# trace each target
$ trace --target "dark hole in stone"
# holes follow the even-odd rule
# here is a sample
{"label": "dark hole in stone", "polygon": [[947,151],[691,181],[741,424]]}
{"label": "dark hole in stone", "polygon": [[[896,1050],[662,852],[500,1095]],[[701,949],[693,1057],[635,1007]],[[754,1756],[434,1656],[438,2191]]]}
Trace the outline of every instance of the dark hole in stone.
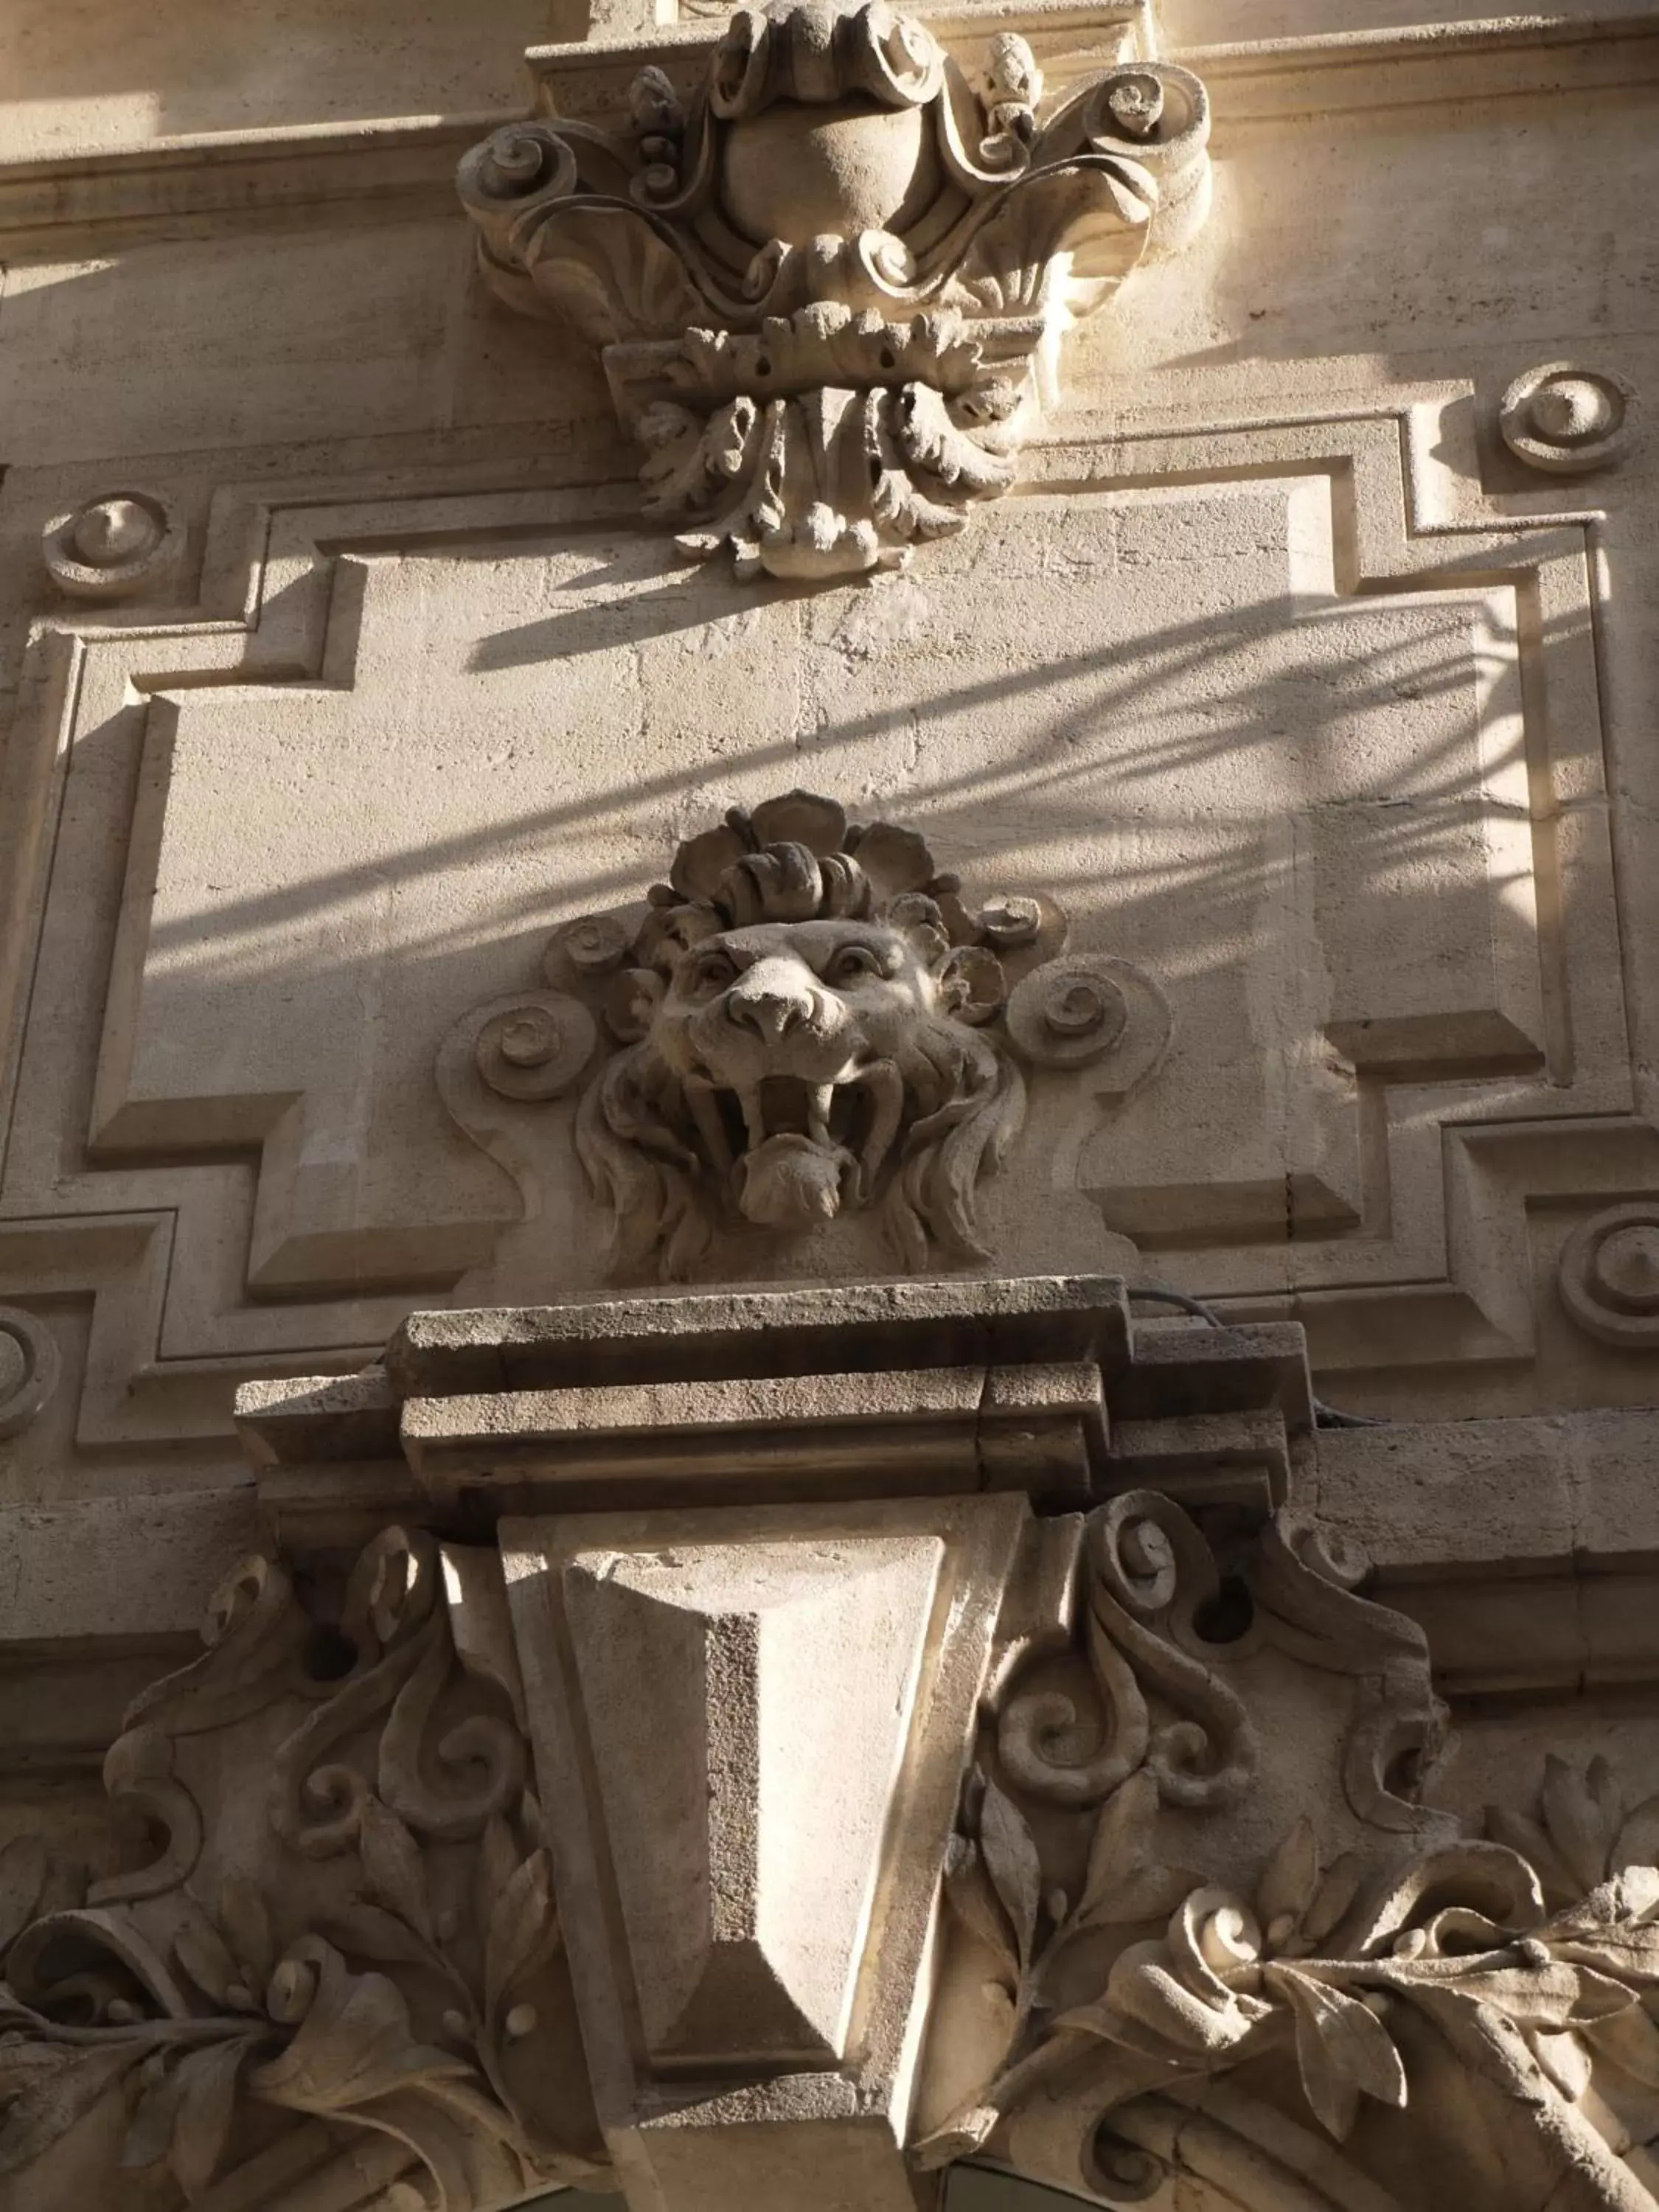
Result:
{"label": "dark hole in stone", "polygon": [[1228,1574],[1222,1576],[1216,1595],[1196,1609],[1192,1619],[1195,1632],[1207,1643],[1223,1644],[1237,1641],[1247,1632],[1254,1620],[1254,1602],[1244,1582],[1238,1575]]}
{"label": "dark hole in stone", "polygon": [[456,1532],[460,1540],[487,1543],[493,1540],[495,1526],[503,1505],[502,1492],[480,1482],[462,1485],[456,1498]]}
{"label": "dark hole in stone", "polygon": [[1387,1764],[1383,1777],[1384,1787],[1390,1795],[1409,1800],[1414,1796],[1421,1784],[1423,1762],[1420,1747],[1413,1747],[1398,1753]]}
{"label": "dark hole in stone", "polygon": [[350,1639],[333,1626],[319,1626],[313,1629],[307,1643],[305,1659],[306,1670],[312,1680],[321,1681],[340,1680],[350,1674],[357,1661],[357,1650]]}

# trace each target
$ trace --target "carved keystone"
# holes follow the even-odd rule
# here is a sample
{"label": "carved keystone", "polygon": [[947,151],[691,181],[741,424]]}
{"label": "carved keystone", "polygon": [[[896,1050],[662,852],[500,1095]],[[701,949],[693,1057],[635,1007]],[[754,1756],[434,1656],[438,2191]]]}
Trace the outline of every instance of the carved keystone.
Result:
{"label": "carved keystone", "polygon": [[669,2212],[723,2212],[733,2203],[769,2203],[782,2212],[912,2212],[902,2148],[925,1989],[929,1928],[997,1616],[1029,1510],[1022,1496],[565,1516],[501,1524],[543,1802],[562,1890],[595,1901],[565,1922],[572,1976],[603,2126],[631,2201]]}
{"label": "carved keystone", "polygon": [[834,2063],[844,2054],[854,1976],[876,1881],[890,1788],[905,1746],[943,1546],[935,1535],[689,1548],[623,1556],[601,1549],[577,1554],[562,1573],[584,1710],[599,1753],[599,1782],[647,2051],[661,2063]]}

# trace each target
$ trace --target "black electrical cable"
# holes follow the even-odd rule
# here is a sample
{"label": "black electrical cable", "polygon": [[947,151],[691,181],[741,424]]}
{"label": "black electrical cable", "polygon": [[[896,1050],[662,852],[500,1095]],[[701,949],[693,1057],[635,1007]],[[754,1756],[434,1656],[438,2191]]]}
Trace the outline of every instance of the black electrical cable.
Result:
{"label": "black electrical cable", "polygon": [[[1199,1318],[1217,1329],[1230,1326],[1212,1306],[1192,1296],[1162,1285],[1126,1285],[1127,1300],[1167,1304]],[[1316,1397],[1311,1401],[1316,1425],[1323,1428],[1358,1428],[1388,1425],[1386,1418],[1352,1413],[1332,1407]]]}

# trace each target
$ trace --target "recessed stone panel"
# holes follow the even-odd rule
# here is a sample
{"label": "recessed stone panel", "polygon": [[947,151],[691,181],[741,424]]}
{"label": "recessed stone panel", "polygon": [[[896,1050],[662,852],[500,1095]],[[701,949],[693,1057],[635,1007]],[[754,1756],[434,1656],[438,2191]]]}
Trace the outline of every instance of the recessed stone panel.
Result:
{"label": "recessed stone panel", "polygon": [[506,1149],[530,1206],[448,1126],[430,1073],[438,1037],[470,1005],[536,981],[538,949],[559,920],[637,897],[684,836],[802,775],[854,805],[880,804],[925,830],[942,864],[973,870],[976,888],[1043,888],[1066,902],[1076,947],[1139,961],[1170,998],[1175,1042],[1155,1080],[1077,1114],[1049,1082],[1004,1171],[1002,1246],[1089,1243],[1084,1220],[1060,1194],[1080,1183],[1101,1209],[1091,1249],[1050,1257],[1122,1265],[1126,1239],[1191,1248],[1275,1246],[1382,1224],[1362,1158],[1359,1084],[1534,1073],[1548,1056],[1539,913],[1553,911],[1553,855],[1534,838],[1511,594],[1498,586],[1354,598],[1334,582],[1346,556],[1326,475],[1266,473],[1236,480],[1020,496],[911,575],[801,597],[675,568],[658,542],[623,525],[504,535],[487,502],[428,506],[425,530],[448,518],[450,546],[386,539],[336,574],[328,637],[341,685],[191,690],[149,708],[136,847],[94,1115],[98,1145],[112,1155],[258,1143],[264,1160],[250,1276],[266,1298],[380,1281],[464,1278],[479,1295],[535,1295],[602,1279],[595,1217],[570,1145],[571,1099],[552,1100]]}

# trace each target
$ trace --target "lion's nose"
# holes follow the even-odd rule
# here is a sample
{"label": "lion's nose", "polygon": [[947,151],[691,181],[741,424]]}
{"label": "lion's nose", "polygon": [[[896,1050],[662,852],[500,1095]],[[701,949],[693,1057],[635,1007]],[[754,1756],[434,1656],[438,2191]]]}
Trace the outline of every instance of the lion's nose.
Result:
{"label": "lion's nose", "polygon": [[804,987],[750,979],[734,987],[727,995],[726,1010],[729,1019],[754,1030],[774,1045],[809,1018],[813,1010],[811,994]]}

